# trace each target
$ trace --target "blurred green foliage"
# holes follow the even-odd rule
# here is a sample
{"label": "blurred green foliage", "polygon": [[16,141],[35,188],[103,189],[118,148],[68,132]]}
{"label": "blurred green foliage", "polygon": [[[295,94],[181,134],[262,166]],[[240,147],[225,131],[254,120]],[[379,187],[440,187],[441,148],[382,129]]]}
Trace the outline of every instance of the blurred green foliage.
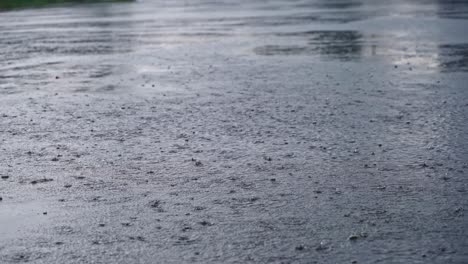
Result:
{"label": "blurred green foliage", "polygon": [[110,2],[128,2],[133,0],[0,0],[0,10],[4,10],[22,8],[43,7],[49,5],[60,4],[83,3],[87,3]]}

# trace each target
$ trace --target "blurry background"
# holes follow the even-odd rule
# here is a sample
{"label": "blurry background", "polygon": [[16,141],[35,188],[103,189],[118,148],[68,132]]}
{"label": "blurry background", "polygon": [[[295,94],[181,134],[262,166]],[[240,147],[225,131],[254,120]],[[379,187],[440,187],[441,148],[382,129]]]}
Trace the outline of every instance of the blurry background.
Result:
{"label": "blurry background", "polygon": [[88,3],[111,2],[117,2],[132,1],[130,0],[4,0],[0,2],[0,9],[6,10],[20,8],[27,8],[44,7],[48,5],[69,4],[73,4],[73,3],[77,4],[82,3]]}
{"label": "blurry background", "polygon": [[[393,65],[413,65],[414,73],[431,72],[464,72],[468,70],[467,63],[468,37],[465,33],[468,5],[463,1],[416,0],[378,1],[361,0],[267,1],[178,1],[90,1],[2,0],[0,6],[4,11],[0,13],[0,93],[7,93],[39,88],[44,89],[86,90],[104,86],[108,89],[132,86],[129,80],[137,74],[144,74],[147,80],[157,78],[160,83],[178,81],[165,74],[170,66],[188,79],[203,77],[192,74],[200,63],[220,64],[223,58],[252,58],[271,57],[277,59],[288,57],[297,58],[301,56],[311,61],[341,61],[380,60]],[[48,80],[58,75],[66,78],[66,85],[50,86]],[[32,9],[39,6],[44,8]]]}

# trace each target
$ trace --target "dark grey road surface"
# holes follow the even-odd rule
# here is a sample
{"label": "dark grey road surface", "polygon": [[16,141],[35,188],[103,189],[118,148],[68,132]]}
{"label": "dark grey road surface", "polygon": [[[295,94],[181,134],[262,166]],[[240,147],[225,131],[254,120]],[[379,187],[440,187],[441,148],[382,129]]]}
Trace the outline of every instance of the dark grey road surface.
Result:
{"label": "dark grey road surface", "polygon": [[468,1],[370,1],[321,0],[309,1],[141,1],[131,3],[82,5],[0,12],[0,233],[0,263],[405,263],[468,263]]}

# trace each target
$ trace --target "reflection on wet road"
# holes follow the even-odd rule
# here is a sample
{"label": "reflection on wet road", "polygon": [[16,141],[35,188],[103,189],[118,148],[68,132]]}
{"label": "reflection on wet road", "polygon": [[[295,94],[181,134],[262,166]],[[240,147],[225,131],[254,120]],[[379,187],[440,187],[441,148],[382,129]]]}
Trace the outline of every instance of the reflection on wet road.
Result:
{"label": "reflection on wet road", "polygon": [[[196,3],[145,1],[137,3],[102,4],[19,11],[0,13],[0,26],[0,92],[13,93],[35,89],[93,90],[112,79],[116,87],[129,87],[132,83],[126,81],[139,71],[143,63],[150,68],[155,60],[166,67],[175,64],[165,59],[178,61],[195,60],[195,54],[183,54],[187,49],[196,51],[200,56],[207,55],[206,47],[225,47],[224,56],[308,56],[316,60],[356,60],[378,58],[394,64],[416,64],[420,70],[463,72],[467,71],[466,59],[468,38],[464,33],[467,7],[462,1],[400,1],[389,4],[373,1],[272,1],[253,3],[248,1],[236,3],[216,3],[201,1]],[[56,82],[50,82],[56,76],[67,78],[66,87],[57,88]]]}

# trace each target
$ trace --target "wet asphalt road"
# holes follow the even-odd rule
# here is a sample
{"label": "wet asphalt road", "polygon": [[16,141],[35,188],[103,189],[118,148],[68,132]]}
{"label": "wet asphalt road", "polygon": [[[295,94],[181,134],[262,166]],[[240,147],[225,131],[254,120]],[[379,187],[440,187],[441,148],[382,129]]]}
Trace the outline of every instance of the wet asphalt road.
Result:
{"label": "wet asphalt road", "polygon": [[147,1],[70,6],[0,12],[0,240],[0,263],[438,263],[468,263],[468,33],[468,4],[463,1],[344,1]]}

